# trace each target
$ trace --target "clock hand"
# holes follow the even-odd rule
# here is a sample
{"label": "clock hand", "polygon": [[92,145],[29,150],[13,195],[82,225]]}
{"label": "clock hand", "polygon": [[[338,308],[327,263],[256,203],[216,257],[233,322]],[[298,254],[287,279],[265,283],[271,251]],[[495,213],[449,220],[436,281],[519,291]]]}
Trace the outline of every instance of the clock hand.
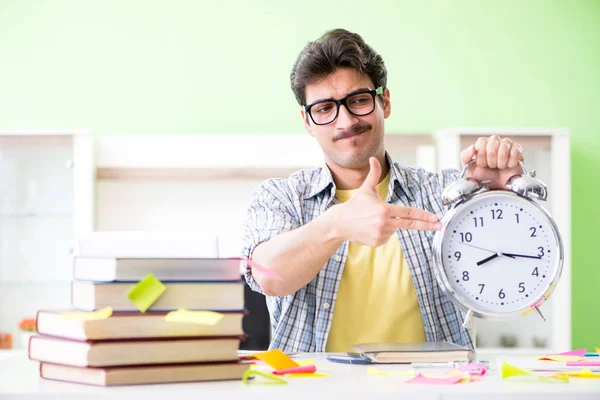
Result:
{"label": "clock hand", "polygon": [[486,263],[500,256],[496,253],[482,260],[477,262],[477,266],[481,266],[481,265]]}
{"label": "clock hand", "polygon": [[513,258],[516,257],[529,258],[536,259],[540,259],[543,257],[539,256],[534,256],[517,254],[507,253],[503,253],[503,255],[508,256]]}
{"label": "clock hand", "polygon": [[495,251],[483,248],[469,244],[461,242],[460,244],[464,244],[463,245],[475,248],[486,251],[494,253],[498,253]]}
{"label": "clock hand", "polygon": [[511,258],[515,258],[512,254],[508,254],[494,251],[489,249],[482,248],[477,246],[461,242],[460,244],[471,247],[486,251],[496,253],[496,257],[499,256],[505,256]]}

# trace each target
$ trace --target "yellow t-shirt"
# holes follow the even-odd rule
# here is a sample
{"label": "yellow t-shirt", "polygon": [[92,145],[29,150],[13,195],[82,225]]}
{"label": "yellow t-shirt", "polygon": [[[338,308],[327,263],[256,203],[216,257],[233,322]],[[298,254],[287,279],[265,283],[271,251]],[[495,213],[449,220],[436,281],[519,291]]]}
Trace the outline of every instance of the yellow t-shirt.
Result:
{"label": "yellow t-shirt", "polygon": [[[346,352],[349,345],[360,343],[387,342],[422,342],[426,341],[418,300],[412,279],[396,233],[395,232],[384,245],[374,248],[350,241],[348,254],[340,284],[338,289],[332,324],[328,337],[326,347],[326,352]],[[383,201],[387,200],[390,173],[377,186],[377,192]],[[342,202],[349,200],[358,190],[336,190],[336,197]]]}

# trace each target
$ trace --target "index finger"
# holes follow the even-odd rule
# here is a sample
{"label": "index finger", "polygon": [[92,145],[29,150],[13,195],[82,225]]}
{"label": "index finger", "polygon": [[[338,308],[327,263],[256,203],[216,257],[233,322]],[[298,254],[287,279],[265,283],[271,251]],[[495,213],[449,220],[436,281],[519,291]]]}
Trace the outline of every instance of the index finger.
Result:
{"label": "index finger", "polygon": [[422,209],[397,205],[388,204],[388,208],[390,215],[390,217],[429,222],[437,222],[438,218],[436,214],[430,212]]}

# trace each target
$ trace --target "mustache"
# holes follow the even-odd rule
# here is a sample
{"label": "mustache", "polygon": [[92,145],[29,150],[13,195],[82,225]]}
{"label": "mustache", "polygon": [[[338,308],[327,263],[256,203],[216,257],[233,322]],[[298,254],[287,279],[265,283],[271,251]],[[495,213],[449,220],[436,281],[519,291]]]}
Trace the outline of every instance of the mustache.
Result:
{"label": "mustache", "polygon": [[333,139],[334,142],[345,138],[350,137],[355,135],[366,131],[372,128],[372,125],[368,123],[364,122],[360,122],[350,127],[352,128],[342,131],[340,131]]}

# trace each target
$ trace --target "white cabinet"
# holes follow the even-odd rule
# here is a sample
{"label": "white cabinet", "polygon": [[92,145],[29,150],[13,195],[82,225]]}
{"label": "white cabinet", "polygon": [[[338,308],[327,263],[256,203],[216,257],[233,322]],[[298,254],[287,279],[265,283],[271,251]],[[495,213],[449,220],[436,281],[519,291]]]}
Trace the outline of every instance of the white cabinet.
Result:
{"label": "white cabinet", "polygon": [[70,282],[72,274],[73,239],[76,231],[93,230],[93,194],[94,174],[91,137],[84,132],[0,132],[0,331],[13,333],[15,346],[19,346],[18,333],[18,323],[24,317],[34,317],[37,309],[52,308],[68,308],[70,304]]}
{"label": "white cabinet", "polygon": [[525,158],[524,164],[527,170],[536,170],[538,178],[548,185],[548,202],[540,202],[550,213],[558,225],[563,241],[565,253],[564,267],[560,282],[549,300],[541,308],[547,320],[543,322],[541,318],[534,313],[514,320],[504,321],[476,320],[477,346],[485,351],[501,348],[506,351],[511,344],[517,349],[533,349],[537,352],[567,351],[571,346],[571,201],[569,131],[564,129],[499,128],[501,129],[477,128],[448,128],[438,130],[435,135],[438,151],[438,168],[453,168],[460,169],[459,152],[476,141],[477,137],[497,134],[503,137],[509,137],[522,144]]}
{"label": "white cabinet", "polygon": [[[138,135],[98,137],[96,142],[97,154],[97,230],[106,231],[136,230],[193,232],[206,231],[218,234],[224,255],[238,255],[241,248],[241,227],[252,192],[263,180],[274,177],[285,177],[302,168],[313,168],[323,164],[323,154],[315,139],[307,134],[295,135],[221,135],[199,134],[195,135]],[[432,135],[386,135],[387,148],[393,158],[410,165],[435,166],[435,152]]]}

